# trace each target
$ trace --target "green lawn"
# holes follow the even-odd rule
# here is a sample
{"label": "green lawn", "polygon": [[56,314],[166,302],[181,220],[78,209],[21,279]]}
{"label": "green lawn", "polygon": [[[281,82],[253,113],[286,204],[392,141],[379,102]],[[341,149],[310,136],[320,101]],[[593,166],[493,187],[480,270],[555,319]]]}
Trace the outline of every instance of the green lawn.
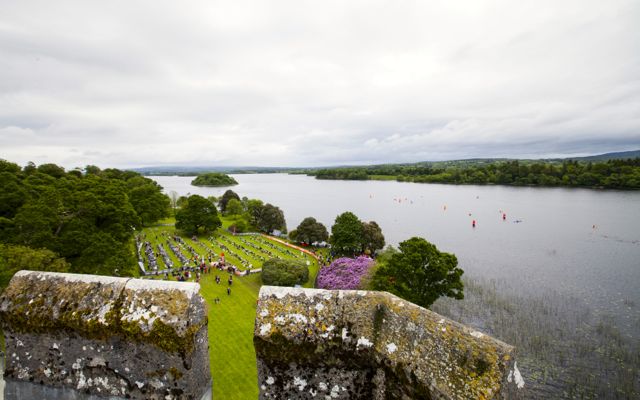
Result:
{"label": "green lawn", "polygon": [[[253,333],[257,296],[262,281],[259,273],[240,277],[234,276],[231,295],[226,295],[228,273],[213,270],[208,274],[204,274],[200,282],[202,295],[208,303],[209,327],[209,347],[213,385],[214,399],[257,399],[258,392],[256,358],[253,346]],[[309,261],[310,280],[303,286],[312,287],[319,267],[317,261],[308,255],[301,256],[299,251],[289,249],[282,245],[261,237],[243,236],[234,236],[224,229],[219,229],[214,235],[205,235],[198,237],[198,244],[182,235],[183,240],[203,255],[210,249],[217,254],[221,253],[220,243],[224,244],[256,268],[261,267],[262,262],[259,258],[235,248],[232,244],[248,248],[253,252],[267,258],[271,257],[267,252],[282,258],[293,258],[300,261]],[[143,229],[143,233],[152,244],[162,243],[175,265],[180,265],[177,258],[166,245],[166,238],[163,233],[172,235],[176,232],[174,227],[169,225],[173,220],[167,220],[160,224]],[[238,259],[225,252],[225,259],[244,270]],[[222,281],[219,285],[214,282],[216,274],[220,275]],[[228,226],[230,221],[223,218],[223,226]],[[241,239],[248,241],[255,247],[243,243]],[[215,305],[214,298],[220,298],[220,303]],[[183,251],[186,257],[190,257],[189,252]],[[163,263],[159,261],[161,268]]]}

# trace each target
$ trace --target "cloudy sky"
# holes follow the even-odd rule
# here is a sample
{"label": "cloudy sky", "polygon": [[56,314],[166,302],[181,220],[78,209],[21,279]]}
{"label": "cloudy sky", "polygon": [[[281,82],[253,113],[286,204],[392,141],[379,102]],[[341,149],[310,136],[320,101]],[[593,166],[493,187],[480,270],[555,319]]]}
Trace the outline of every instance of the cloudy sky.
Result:
{"label": "cloudy sky", "polygon": [[474,157],[537,157],[590,154],[640,148],[640,0],[479,0],[457,1],[410,0],[148,1],[62,1],[0,0],[0,157],[22,164],[53,162],[69,167],[88,165],[131,167],[150,165],[228,165],[307,166],[455,159]]}

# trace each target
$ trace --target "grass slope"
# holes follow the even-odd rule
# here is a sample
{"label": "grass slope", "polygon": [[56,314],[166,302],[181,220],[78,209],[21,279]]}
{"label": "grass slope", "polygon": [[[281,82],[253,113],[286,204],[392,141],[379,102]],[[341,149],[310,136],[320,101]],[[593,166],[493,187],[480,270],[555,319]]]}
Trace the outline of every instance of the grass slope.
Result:
{"label": "grass slope", "polygon": [[[209,349],[213,382],[213,396],[218,399],[256,399],[258,394],[256,357],[253,346],[253,332],[258,292],[261,286],[261,275],[257,273],[248,276],[234,277],[230,297],[226,293],[228,273],[215,270],[203,275],[200,282],[201,288],[200,292],[208,304],[209,330]],[[261,267],[262,261],[249,253],[245,253],[233,246],[245,247],[253,252],[267,258],[273,255],[283,258],[309,261],[310,278],[304,287],[312,287],[319,268],[317,261],[313,258],[262,237],[244,236],[234,236],[224,229],[233,223],[225,218],[223,222],[223,228],[218,230],[212,235],[203,235],[198,238],[198,243],[182,235],[183,240],[202,255],[206,255],[208,248],[219,254],[223,250],[218,246],[222,243],[257,268]],[[146,228],[142,232],[155,248],[158,243],[162,244],[175,265],[180,265],[177,258],[170,250],[166,244],[167,237],[162,233],[172,235],[177,232],[171,224],[171,219],[160,224]],[[225,252],[226,260],[243,269],[238,259]],[[215,283],[216,273],[222,279],[220,284]],[[246,240],[258,248],[248,246],[241,240]],[[192,255],[183,249],[184,256],[190,257]],[[220,304],[215,303],[216,298],[220,298]],[[158,259],[160,267],[165,265]]]}

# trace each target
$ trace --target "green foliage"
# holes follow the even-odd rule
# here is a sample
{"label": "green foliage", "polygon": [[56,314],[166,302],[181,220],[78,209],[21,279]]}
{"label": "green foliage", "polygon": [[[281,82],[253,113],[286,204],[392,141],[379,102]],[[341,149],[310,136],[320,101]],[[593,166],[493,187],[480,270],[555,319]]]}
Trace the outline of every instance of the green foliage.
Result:
{"label": "green foliage", "polygon": [[314,172],[317,179],[345,180],[368,180],[369,177],[366,171],[361,169],[355,168],[342,168],[338,169],[325,169]]}
{"label": "green foliage", "polygon": [[237,233],[243,233],[248,231],[248,225],[246,221],[242,218],[238,218],[230,225],[228,229],[230,232]]}
{"label": "green foliage", "polygon": [[362,251],[364,252],[368,251],[371,253],[375,253],[375,251],[383,248],[385,244],[385,239],[381,229],[378,224],[374,221],[368,222],[362,222],[362,229],[363,233],[362,238]]}
{"label": "green foliage", "polygon": [[24,270],[31,270],[55,272],[64,272],[68,271],[70,266],[64,259],[60,258],[53,252],[47,249],[33,249],[25,246],[15,245],[0,244],[0,292],[7,286],[11,278],[17,271]]}
{"label": "green foliage", "polygon": [[235,199],[239,201],[241,200],[238,194],[231,190],[227,190],[219,200],[219,205],[221,213],[225,213],[226,211],[226,207],[228,203],[231,199]]}
{"label": "green foliage", "polygon": [[217,212],[215,205],[203,197],[198,195],[191,195],[184,206],[176,213],[176,228],[181,230],[188,235],[196,235],[201,227],[205,233],[213,231],[222,225]]}
{"label": "green foliage", "polygon": [[168,213],[168,200],[161,192],[161,188],[153,181],[134,172],[109,169],[102,171],[96,167],[87,166],[84,176],[79,169],[67,173],[62,167],[52,164],[37,165],[30,163],[21,170],[16,164],[0,161],[0,242],[40,249],[48,249],[67,261],[70,272],[125,275],[132,275],[135,270],[135,256],[133,250],[133,229],[140,227],[141,223],[150,223]]}
{"label": "green foliage", "polygon": [[241,215],[244,211],[244,209],[242,203],[237,199],[234,198],[230,199],[226,206],[225,213],[226,216]]}
{"label": "green foliage", "polygon": [[385,290],[424,307],[430,307],[441,295],[458,299],[463,299],[463,284],[461,280],[463,270],[457,267],[457,258],[452,254],[441,252],[432,244],[422,238],[415,237],[399,244],[399,252],[393,252],[388,256],[378,257],[378,266],[372,280],[372,285],[375,290]]}
{"label": "green foliage", "polygon": [[312,217],[307,217],[301,222],[295,230],[289,233],[289,237],[293,240],[310,244],[317,242],[328,241],[328,233],[325,226]]}
{"label": "green foliage", "polygon": [[170,208],[171,202],[170,198],[162,193],[162,188],[153,180],[139,176],[128,180],[127,185],[129,188],[129,199],[141,220],[142,225],[148,225],[170,215]]}
{"label": "green foliage", "polygon": [[311,175],[315,175],[317,179],[383,179],[387,177],[394,177],[399,181],[424,183],[487,184],[515,185],[588,187],[622,189],[640,189],[640,158],[621,160],[609,160],[605,162],[587,162],[571,160],[555,161],[497,160],[475,160],[429,163],[422,163],[406,165],[384,165],[328,169],[308,172]]}
{"label": "green foliage", "polygon": [[221,186],[229,186],[239,184],[234,178],[222,173],[205,173],[204,174],[200,174],[190,183],[195,186],[210,186],[214,187]]}
{"label": "green foliage", "polygon": [[264,285],[285,286],[293,286],[297,284],[302,285],[309,279],[309,270],[307,266],[299,262],[291,260],[285,260],[277,258],[273,258],[264,262],[262,269],[262,281]]}
{"label": "green foliage", "polygon": [[271,233],[275,230],[279,230],[282,232],[286,232],[286,223],[284,214],[280,208],[268,203],[264,205],[262,201],[255,199],[245,201],[250,224],[251,223],[257,230],[267,233]]}
{"label": "green foliage", "polygon": [[345,212],[336,217],[334,224],[331,228],[331,233],[330,242],[332,246],[332,250],[338,255],[342,255],[351,256],[361,251],[362,249],[363,225],[356,215],[350,212]]}

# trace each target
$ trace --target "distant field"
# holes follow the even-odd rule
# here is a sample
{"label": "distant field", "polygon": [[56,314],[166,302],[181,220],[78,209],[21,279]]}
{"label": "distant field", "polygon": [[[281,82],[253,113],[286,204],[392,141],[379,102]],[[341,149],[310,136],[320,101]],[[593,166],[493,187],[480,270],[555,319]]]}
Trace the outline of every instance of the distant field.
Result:
{"label": "distant field", "polygon": [[[214,399],[255,399],[258,395],[256,360],[253,345],[253,331],[258,290],[262,286],[260,273],[242,277],[234,276],[231,288],[231,296],[226,295],[228,273],[215,270],[203,276],[200,282],[202,295],[208,303],[209,323],[209,348],[213,381]],[[186,237],[181,238],[201,255],[206,255],[209,249],[218,254],[222,251],[221,244],[226,246],[240,257],[232,256],[225,250],[225,260],[244,270],[242,260],[251,263],[254,268],[261,268],[262,262],[259,256],[266,258],[273,254],[281,258],[309,261],[310,279],[304,286],[312,287],[319,268],[316,260],[310,256],[288,248],[278,243],[261,237],[243,236],[234,236],[222,227],[212,236],[214,240],[209,240],[209,236],[200,236],[197,243]],[[180,265],[177,258],[166,245],[166,238],[163,233],[172,235],[176,232],[171,220],[165,220],[160,224],[143,230],[147,240],[153,244],[162,243],[175,265]],[[215,275],[220,275],[222,281],[219,285],[215,283]],[[229,226],[231,221],[223,219],[223,227]],[[250,253],[237,249],[234,245],[248,249]],[[190,257],[189,251],[182,250],[185,256]],[[221,299],[219,305],[214,302],[215,298]],[[163,264],[159,261],[161,269]]]}

